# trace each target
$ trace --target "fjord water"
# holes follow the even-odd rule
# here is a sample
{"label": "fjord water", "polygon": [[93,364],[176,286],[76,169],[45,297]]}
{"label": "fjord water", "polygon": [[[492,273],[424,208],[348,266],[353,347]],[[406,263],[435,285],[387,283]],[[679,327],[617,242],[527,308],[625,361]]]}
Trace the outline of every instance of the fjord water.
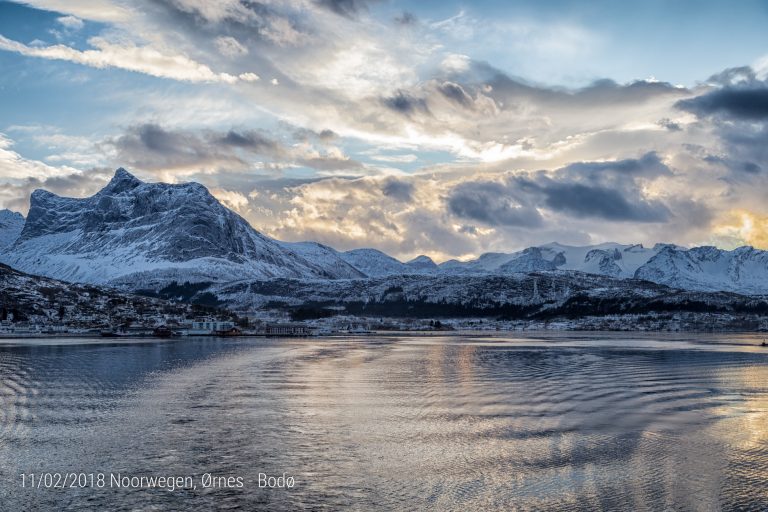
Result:
{"label": "fjord water", "polygon": [[[399,336],[294,340],[228,339],[142,340],[118,344],[89,340],[3,341],[0,345],[0,510],[418,510],[766,510],[768,501],[768,350],[757,346],[762,339],[748,336],[627,336],[586,334],[519,338]],[[108,488],[22,489],[20,474],[48,472],[120,473],[124,475],[243,476],[244,488],[180,490]],[[258,473],[294,476],[293,489],[258,488]]]}

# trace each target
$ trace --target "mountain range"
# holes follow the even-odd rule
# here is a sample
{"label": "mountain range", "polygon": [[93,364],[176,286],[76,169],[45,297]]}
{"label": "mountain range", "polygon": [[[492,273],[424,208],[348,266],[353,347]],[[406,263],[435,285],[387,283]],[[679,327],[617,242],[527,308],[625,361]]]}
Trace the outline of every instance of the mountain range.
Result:
{"label": "mountain range", "polygon": [[171,184],[143,182],[121,167],[103,190],[88,198],[65,198],[41,189],[32,193],[27,217],[6,210],[0,212],[0,262],[23,272],[73,282],[110,285],[133,290],[160,291],[173,283],[206,283],[220,290],[241,284],[279,279],[315,283],[317,287],[350,286],[347,281],[368,281],[419,275],[422,282],[453,277],[465,279],[537,273],[588,274],[618,280],[641,280],[689,291],[725,291],[748,295],[768,295],[768,252],[750,247],[725,250],[710,246],[689,248],[664,243],[649,247],[611,243],[579,247],[551,243],[510,253],[487,253],[472,261],[449,260],[438,265],[425,255],[404,263],[376,249],[359,249],[343,252],[316,242],[280,242],[257,231],[244,219],[221,204],[204,186],[196,183]]}

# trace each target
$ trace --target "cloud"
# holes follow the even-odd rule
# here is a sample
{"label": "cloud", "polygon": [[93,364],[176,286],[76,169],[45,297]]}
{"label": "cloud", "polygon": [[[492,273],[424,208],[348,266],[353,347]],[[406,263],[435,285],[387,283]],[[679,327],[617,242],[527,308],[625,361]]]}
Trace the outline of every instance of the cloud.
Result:
{"label": "cloud", "polygon": [[656,153],[648,153],[640,158],[606,162],[576,162],[554,172],[538,172],[531,178],[518,178],[513,181],[533,195],[539,195],[544,205],[551,210],[579,217],[593,217],[615,222],[661,222],[669,219],[670,211],[661,201],[646,197],[643,191],[643,181],[655,179],[664,176],[671,176],[672,172],[660,159]]}
{"label": "cloud", "polygon": [[383,183],[382,191],[384,195],[398,200],[404,202],[409,202],[412,200],[414,189],[414,185],[411,183],[396,179],[397,178],[389,178]]}
{"label": "cloud", "polygon": [[448,210],[455,216],[465,219],[480,222],[489,226],[517,226],[531,228],[541,226],[543,221],[541,214],[527,199],[524,195],[515,193],[518,192],[505,183],[487,182],[473,182],[460,184],[452,191],[447,201]]}
{"label": "cloud", "polygon": [[680,123],[673,121],[668,118],[663,118],[658,121],[658,125],[668,130],[668,131],[675,132],[680,131],[683,129]]}
{"label": "cloud", "polygon": [[125,22],[134,16],[133,11],[121,3],[108,0],[21,0],[22,3],[38,9],[61,13],[66,13],[84,19],[102,22]]}
{"label": "cloud", "polygon": [[316,0],[317,4],[339,15],[347,17],[353,17],[357,15],[362,11],[366,10],[370,4],[374,3],[375,0]]}
{"label": "cloud", "polygon": [[542,184],[533,185],[544,195],[546,206],[552,210],[563,212],[580,217],[593,217],[613,221],[662,222],[669,217],[669,211],[663,203],[636,197],[632,200],[625,197],[621,191],[597,185],[587,185],[579,183],[561,183],[548,181]]}
{"label": "cloud", "polygon": [[240,79],[246,82],[254,82],[260,80],[260,77],[256,74],[251,72],[247,72],[239,75],[238,76]]}
{"label": "cloud", "polygon": [[265,196],[271,201],[280,196],[279,202],[271,202],[271,210],[278,213],[272,216],[259,215],[254,207],[246,217],[256,226],[266,230],[270,235],[287,240],[320,240],[342,250],[371,246],[370,240],[377,239],[376,247],[403,259],[426,253],[438,259],[444,259],[455,251],[460,254],[472,253],[476,248],[475,243],[460,233],[440,211],[441,203],[436,198],[435,184],[422,180],[415,181],[410,191],[410,200],[404,201],[406,187],[394,184],[392,177],[364,177],[360,178],[329,178],[280,189],[259,187],[258,196],[251,205]]}
{"label": "cloud", "polygon": [[713,134],[720,143],[720,148],[715,147],[713,152],[705,156],[708,162],[724,165],[732,171],[728,179],[744,179],[762,172],[764,162],[768,161],[768,82],[760,80],[752,68],[744,66],[723,71],[709,79],[710,87],[704,93],[691,98],[679,101],[674,105],[679,109],[692,113],[699,119],[700,126]]}
{"label": "cloud", "polygon": [[755,247],[764,248],[768,248],[768,217],[767,215],[744,209],[736,208],[726,213],[713,228],[714,235],[722,242],[734,246],[750,245]]}
{"label": "cloud", "polygon": [[229,36],[219,36],[214,41],[215,46],[223,56],[231,58],[247,55],[249,52],[248,48],[240,43],[237,39]]}
{"label": "cloud", "polygon": [[211,194],[226,206],[231,209],[238,212],[247,207],[249,200],[245,195],[237,191],[228,190],[219,188],[210,189]]}
{"label": "cloud", "polygon": [[679,108],[691,112],[699,116],[719,115],[744,120],[768,120],[768,86],[758,88],[733,88],[729,87],[713,91],[690,99],[682,100],[675,104]]}
{"label": "cloud", "polygon": [[27,159],[17,152],[13,150],[14,142],[4,134],[0,133],[0,176],[0,180],[22,180],[27,178],[42,179],[54,176],[63,172],[60,168],[48,165],[43,162]]}
{"label": "cloud", "polygon": [[414,97],[409,95],[403,91],[398,91],[395,95],[383,99],[383,103],[390,109],[396,112],[407,115],[415,113],[429,113],[426,100]]}
{"label": "cloud", "polygon": [[230,130],[223,132],[212,130],[191,130],[169,129],[153,123],[146,123],[131,127],[122,135],[105,140],[101,145],[114,153],[113,158],[116,164],[156,172],[183,171],[187,174],[201,171],[214,172],[262,168],[272,166],[279,169],[290,166],[301,166],[323,171],[334,171],[363,168],[361,163],[348,157],[337,148],[324,146],[321,151],[308,143],[290,145],[269,136],[264,132],[256,130]]}
{"label": "cloud", "polygon": [[506,226],[537,227],[543,224],[542,211],[557,212],[577,218],[598,218],[613,222],[661,222],[667,220],[671,213],[665,204],[658,200],[647,198],[642,191],[642,180],[652,180],[661,176],[671,176],[671,172],[655,153],[649,153],[638,159],[629,159],[607,162],[577,162],[555,171],[540,171],[527,175],[509,175],[505,181],[483,181],[462,183],[453,189],[447,199],[447,209],[454,215],[460,218],[480,222],[488,226]]}
{"label": "cloud", "polygon": [[132,43],[114,43],[100,37],[89,38],[89,44],[96,49],[80,51],[65,45],[39,46],[28,46],[0,35],[0,49],[15,52],[25,56],[56,60],[62,60],[97,68],[118,68],[158,77],[193,82],[218,82],[233,83],[237,81],[238,77],[225,73],[215,73],[207,66],[179,54],[165,54],[150,46],[137,46]]}
{"label": "cloud", "polygon": [[[717,222],[737,201],[757,215],[767,214],[760,193],[768,187],[768,129],[759,103],[764,69],[734,68],[714,76],[692,90],[649,79],[623,83],[602,79],[581,87],[554,87],[504,72],[526,73],[532,64],[565,63],[564,75],[586,62],[601,40],[576,25],[472,19],[471,11],[437,22],[404,14],[394,19],[397,10],[371,8],[372,2],[296,0],[282,2],[163,0],[135,2],[30,0],[29,4],[85,20],[86,29],[101,32],[84,46],[31,44],[0,38],[0,48],[32,57],[64,60],[106,70],[85,88],[97,98],[98,85],[121,81],[98,106],[115,109],[97,123],[84,123],[47,136],[24,134],[20,146],[44,154],[39,162],[25,159],[11,147],[0,149],[1,174],[18,185],[26,173],[39,179],[76,173],[61,162],[83,168],[124,165],[161,180],[192,179],[206,183],[230,206],[273,235],[292,240],[313,238],[343,248],[373,245],[405,258],[424,252],[440,257],[466,256],[489,250],[511,250],[553,239],[582,243],[607,241],[652,242],[661,239],[684,243],[705,242],[709,222]],[[478,51],[479,44],[506,48],[503,69],[467,56],[490,53]],[[108,73],[112,67],[169,79],[164,82]],[[5,188],[3,198],[24,190]]]}
{"label": "cloud", "polygon": [[[449,50],[439,44],[449,25],[421,23],[406,30],[392,27],[391,18],[382,23],[364,14],[372,2],[350,0],[323,2],[204,2],[188,0],[159,0],[135,6],[131,17],[110,27],[108,40],[120,58],[108,59],[99,55],[99,66],[116,66],[183,81],[232,83],[244,102],[310,129],[326,129],[370,143],[414,144],[427,150],[447,151],[458,157],[484,161],[499,161],[523,157],[542,160],[569,149],[562,142],[567,137],[589,138],[591,133],[621,128],[628,118],[653,117],[652,123],[668,114],[655,112],[666,95],[684,96],[685,92],[663,83],[616,84],[607,82],[576,91],[526,84],[490,66]],[[175,61],[178,55],[187,59],[183,66],[168,61],[153,67],[125,50],[151,49]],[[85,60],[76,50],[55,47],[73,61]],[[543,32],[521,28],[520,37]]]}
{"label": "cloud", "polygon": [[83,28],[84,24],[83,20],[75,16],[70,15],[57,18],[57,22],[64,26],[66,28],[74,31],[79,30]]}
{"label": "cloud", "polygon": [[470,107],[473,103],[472,99],[460,85],[450,82],[445,82],[437,87],[438,89],[443,95],[464,107]]}
{"label": "cloud", "polygon": [[0,207],[23,212],[27,211],[31,192],[39,187],[58,193],[79,196],[88,195],[96,191],[111,178],[111,172],[103,169],[91,169],[87,171],[80,171],[67,166],[54,166],[35,160],[26,159],[12,149],[13,141],[0,133],[0,194]]}
{"label": "cloud", "polygon": [[250,131],[238,132],[234,130],[230,130],[223,136],[218,138],[218,142],[224,145],[248,149],[260,153],[268,153],[273,154],[279,151],[279,145],[274,141],[268,138],[264,135],[256,131]]}
{"label": "cloud", "polygon": [[124,134],[114,139],[107,141],[103,144],[113,147],[116,152],[115,158],[124,166],[154,171],[181,170],[215,170],[223,167],[242,168],[248,164],[236,152],[227,150],[225,143],[219,145],[197,134],[185,131],[167,130],[157,124],[145,124],[132,127]]}

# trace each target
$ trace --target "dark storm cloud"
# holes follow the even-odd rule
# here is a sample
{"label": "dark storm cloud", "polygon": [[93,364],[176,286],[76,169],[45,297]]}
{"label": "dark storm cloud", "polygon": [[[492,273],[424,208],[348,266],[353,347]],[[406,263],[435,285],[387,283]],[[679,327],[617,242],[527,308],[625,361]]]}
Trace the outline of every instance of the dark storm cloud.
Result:
{"label": "dark storm cloud", "polygon": [[670,211],[662,202],[645,199],[642,193],[640,180],[649,180],[662,176],[671,176],[672,172],[660,159],[656,152],[650,152],[637,159],[628,159],[605,162],[577,162],[551,173],[544,171],[537,172],[532,179],[520,178],[515,180],[522,188],[534,195],[538,194],[546,207],[551,210],[565,213],[578,217],[590,217],[616,221],[657,222],[665,220],[669,217]]}
{"label": "dark storm cloud", "polygon": [[648,180],[672,173],[655,153],[649,153],[640,158],[608,162],[577,162],[553,172],[541,171],[528,176],[511,176],[504,182],[468,182],[455,187],[448,197],[447,206],[451,213],[459,217],[476,221],[492,226],[537,226],[543,221],[539,209],[562,213],[577,218],[597,218],[617,222],[659,222],[667,220],[672,213],[664,203],[643,197],[641,180]]}
{"label": "dark storm cloud", "polygon": [[210,131],[169,130],[155,124],[145,124],[132,127],[123,135],[102,143],[113,148],[117,151],[116,157],[120,164],[146,170],[160,170],[176,168],[241,169],[251,167],[255,158],[266,159],[277,165],[299,165],[323,171],[356,169],[363,166],[359,161],[337,156],[320,154],[310,148],[300,148],[289,146],[256,130],[218,132]]}
{"label": "dark storm cloud", "polygon": [[593,180],[630,180],[636,177],[656,177],[662,175],[671,175],[670,169],[662,162],[657,153],[650,152],[637,159],[627,159],[615,161],[599,162],[578,162],[572,163],[559,170],[558,174],[564,174],[574,179],[587,178]]}
{"label": "dark storm cloud", "polygon": [[675,105],[681,109],[695,114],[700,117],[715,115],[721,115],[731,118],[747,120],[768,120],[768,87],[756,88],[734,88],[728,87],[689,99],[678,101]]}
{"label": "dark storm cloud", "polygon": [[710,116],[740,120],[752,121],[759,120],[768,120],[768,81],[760,80],[754,70],[749,65],[727,69],[709,78],[707,83],[719,88],[698,96],[679,101],[674,105],[680,109],[693,113],[702,118]]}
{"label": "dark storm cloud", "polygon": [[417,112],[428,113],[428,109],[426,101],[422,98],[415,97],[403,91],[399,91],[393,96],[382,99],[385,106],[394,111],[402,114],[409,115]]}
{"label": "dark storm cloud", "polygon": [[703,160],[708,163],[722,165],[730,169],[750,174],[760,174],[762,171],[762,167],[758,164],[754,162],[735,161],[731,159],[714,155],[708,155],[703,158]]}
{"label": "dark storm cloud", "polygon": [[[189,147],[192,141],[189,136],[176,132],[170,132],[155,124],[144,124],[133,128],[133,140],[147,150],[162,153],[169,153],[176,152],[183,147]],[[123,142],[128,143],[129,139],[123,139]]]}
{"label": "dark storm cloud", "polygon": [[471,107],[473,101],[470,95],[458,84],[451,82],[445,82],[438,86],[438,91],[448,98],[465,107]]}
{"label": "dark storm cloud", "polygon": [[545,178],[535,182],[519,182],[523,187],[540,193],[543,198],[543,204],[550,210],[569,214],[579,218],[600,218],[612,221],[660,222],[668,219],[670,212],[664,204],[657,201],[650,201],[642,198],[635,192],[595,185],[590,185],[579,183],[564,183]]}
{"label": "dark storm cloud", "polygon": [[538,210],[530,204],[523,200],[525,196],[516,194],[514,189],[505,184],[496,182],[468,182],[459,185],[453,189],[447,200],[447,205],[450,212],[461,218],[477,221],[490,226],[503,226],[536,227],[542,225],[542,217]]}
{"label": "dark storm cloud", "polygon": [[225,136],[219,138],[219,142],[224,145],[232,146],[249,149],[259,153],[276,153],[279,149],[279,145],[274,141],[255,131],[239,132],[230,129]]}
{"label": "dark storm cloud", "polygon": [[759,165],[753,162],[745,162],[742,164],[742,168],[745,172],[753,174],[757,174],[761,172],[762,172],[762,167]]}
{"label": "dark storm cloud", "polygon": [[715,131],[720,138],[725,150],[723,161],[733,172],[731,177],[736,178],[745,174],[756,174],[762,171],[764,163],[768,161],[768,117],[765,121],[730,120],[726,121],[722,120],[715,121]]}
{"label": "dark storm cloud", "polygon": [[750,175],[762,174],[764,162],[768,161],[768,94],[768,81],[758,79],[755,72],[749,66],[729,69],[710,78],[708,83],[719,85],[719,88],[695,97],[679,101],[675,104],[677,108],[693,113],[699,118],[702,126],[709,126],[719,138],[723,148],[722,154],[715,157],[705,158],[706,162],[723,164],[733,172],[725,178],[729,180],[748,179]]}
{"label": "dark storm cloud", "polygon": [[403,202],[411,202],[414,189],[413,184],[393,178],[389,178],[384,183],[382,187],[382,193],[387,196]]}
{"label": "dark storm cloud", "polygon": [[241,166],[246,163],[237,153],[231,143],[223,142],[228,135],[209,136],[180,130],[167,130],[156,124],[145,124],[132,127],[123,135],[105,143],[113,146],[117,152],[117,157],[121,164],[142,169],[152,170],[196,166],[224,165],[231,166]]}

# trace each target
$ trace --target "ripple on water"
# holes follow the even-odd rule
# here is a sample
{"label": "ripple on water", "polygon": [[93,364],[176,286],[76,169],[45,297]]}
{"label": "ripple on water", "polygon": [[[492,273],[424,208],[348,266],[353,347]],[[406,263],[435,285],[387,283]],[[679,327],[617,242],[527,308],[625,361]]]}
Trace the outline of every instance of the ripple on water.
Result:
{"label": "ripple on water", "polygon": [[[370,509],[501,510],[566,509],[571,510],[766,509],[768,498],[762,480],[768,464],[768,368],[764,354],[721,351],[590,347],[497,345],[388,338],[374,342],[306,341],[180,342],[106,346],[0,349],[0,471],[9,474],[38,467],[53,457],[78,467],[137,474],[235,474],[254,482],[257,472],[295,475],[298,487],[290,491],[268,491],[252,485],[243,490],[199,490],[186,493],[115,491],[46,494],[50,504],[88,510],[114,508],[117,496],[126,509]],[[18,509],[28,508],[34,497],[8,491],[0,497]]]}

